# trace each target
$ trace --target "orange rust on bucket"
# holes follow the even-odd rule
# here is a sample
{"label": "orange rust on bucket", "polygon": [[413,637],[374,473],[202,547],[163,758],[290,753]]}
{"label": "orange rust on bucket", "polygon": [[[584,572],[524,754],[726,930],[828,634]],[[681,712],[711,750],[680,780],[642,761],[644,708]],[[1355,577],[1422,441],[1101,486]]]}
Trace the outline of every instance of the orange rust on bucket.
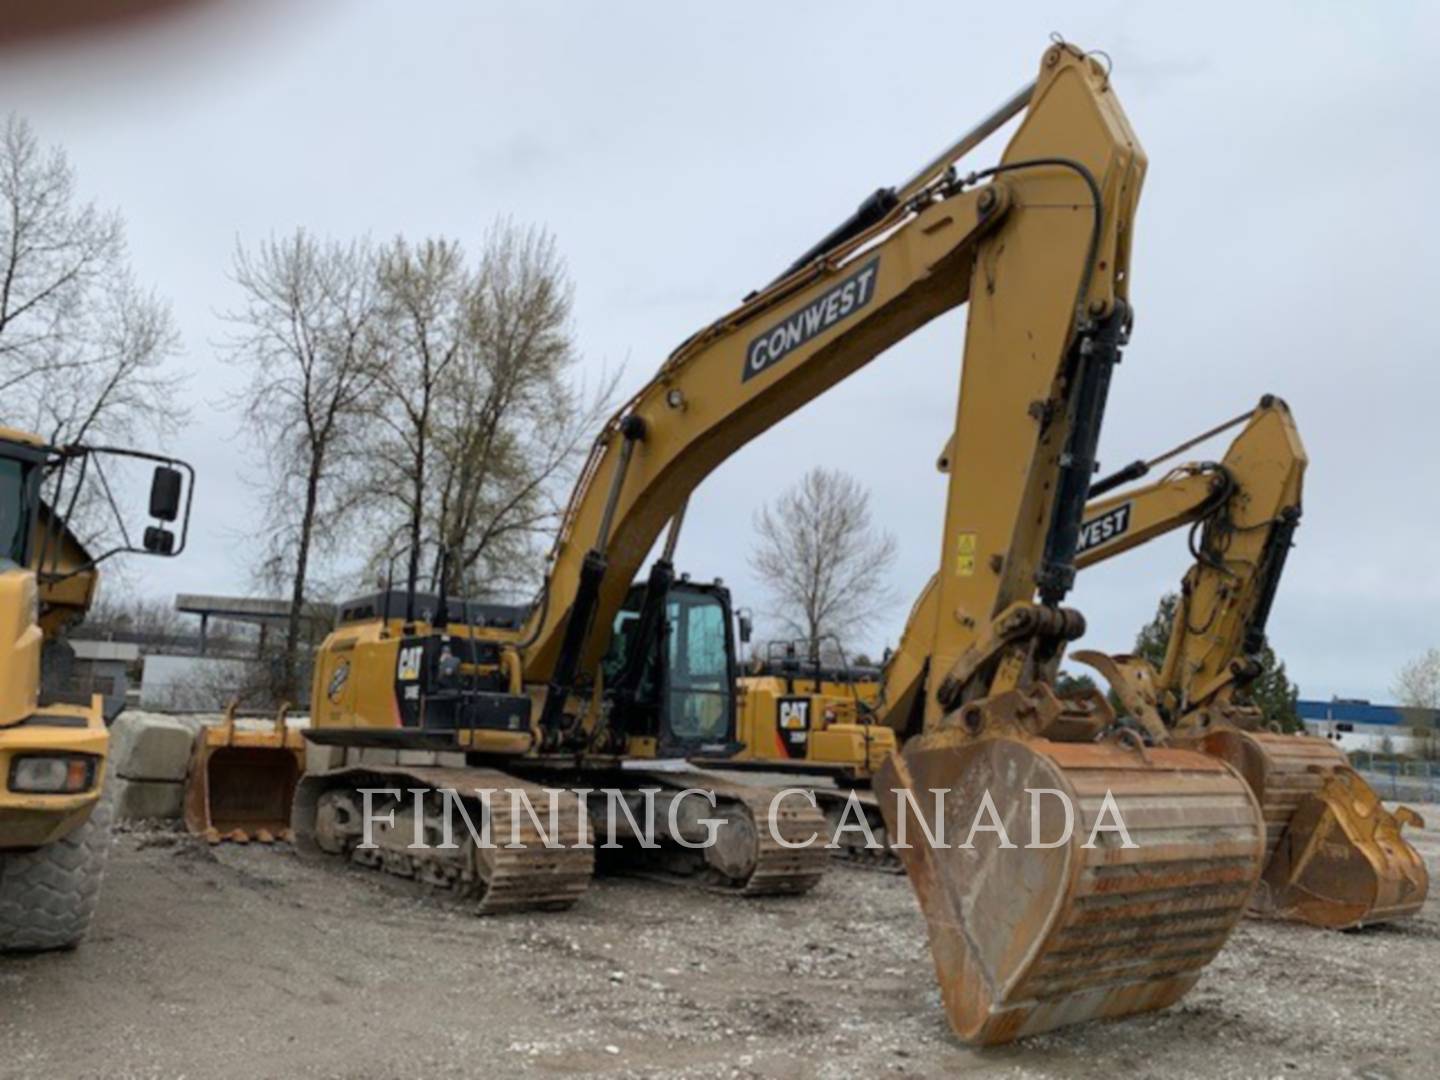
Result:
{"label": "orange rust on bucket", "polygon": [[1301,921],[1325,928],[1337,929],[1403,918],[1418,912],[1428,894],[1428,874],[1423,860],[1402,835],[1403,824],[1419,825],[1422,819],[1406,807],[1390,813],[1370,786],[1350,766],[1343,752],[1327,741],[1310,736],[1222,729],[1206,734],[1199,744],[1206,752],[1228,761],[1241,773],[1262,805],[1267,827],[1266,867],[1251,908],[1255,914]]}
{"label": "orange rust on bucket", "polygon": [[[1060,743],[1037,737],[956,738],[952,731],[917,738],[883,767],[875,785],[888,828],[895,837],[903,810],[907,847],[899,849],[925,916],[943,1000],[952,1028],[967,1042],[984,1045],[1001,1043],[1064,1025],[1167,1007],[1188,992],[1243,914],[1262,867],[1264,832],[1258,804],[1240,776],[1226,763],[1197,752],[1159,747],[1143,751],[1107,743]],[[987,790],[1007,836],[983,829],[993,823],[982,806]],[[923,826],[935,831],[943,820],[945,848],[930,845]],[[1073,830],[1064,838],[1065,802],[1074,808]],[[932,789],[945,790],[937,817]],[[1121,821],[1133,847],[1113,828]],[[913,803],[904,800],[898,789],[909,789]]]}
{"label": "orange rust on bucket", "polygon": [[291,840],[290,811],[297,783],[305,768],[305,746],[300,732],[289,729],[286,723],[287,706],[280,706],[271,730],[236,730],[235,703],[231,702],[222,725],[202,729],[195,741],[185,792],[184,819],[188,832],[205,837],[210,843]]}

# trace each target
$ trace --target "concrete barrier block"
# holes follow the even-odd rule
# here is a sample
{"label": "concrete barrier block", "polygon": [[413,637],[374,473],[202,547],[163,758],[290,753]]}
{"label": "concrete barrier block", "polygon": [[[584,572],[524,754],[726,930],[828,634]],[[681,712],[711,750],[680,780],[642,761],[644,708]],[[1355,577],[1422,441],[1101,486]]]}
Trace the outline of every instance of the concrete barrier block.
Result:
{"label": "concrete barrier block", "polygon": [[393,766],[398,765],[398,751],[394,749],[367,747],[351,752],[348,763],[358,765],[370,765]]}
{"label": "concrete barrier block", "polygon": [[306,772],[320,772],[343,767],[345,763],[345,747],[322,745],[307,742],[306,749]]}
{"label": "concrete barrier block", "polygon": [[184,783],[133,780],[121,777],[111,779],[116,819],[121,820],[150,819],[170,819],[182,817],[183,807]]}
{"label": "concrete barrier block", "polygon": [[172,718],[146,714],[123,714],[111,727],[111,751],[115,775],[131,780],[181,783],[185,780],[195,735],[191,727]]}

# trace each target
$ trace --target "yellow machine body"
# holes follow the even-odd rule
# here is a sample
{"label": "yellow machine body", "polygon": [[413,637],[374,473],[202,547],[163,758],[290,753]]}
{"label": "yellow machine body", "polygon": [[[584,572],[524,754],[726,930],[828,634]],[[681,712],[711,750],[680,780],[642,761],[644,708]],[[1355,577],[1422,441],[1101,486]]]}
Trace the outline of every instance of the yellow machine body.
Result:
{"label": "yellow machine body", "polygon": [[[0,427],[0,952],[72,948],[86,935],[97,904],[109,847],[111,808],[104,789],[110,743],[101,696],[70,682],[70,652],[62,632],[85,614],[94,599],[99,561],[126,552],[172,555],[184,550],[190,508],[182,468],[193,478],[193,469],[176,459],[137,450],[91,447],[78,443],[55,447],[28,433]],[[133,547],[121,521],[124,542],[93,558],[63,516],[76,504],[90,458],[99,454],[157,462],[148,508],[155,523],[144,528],[144,548]],[[102,474],[104,494],[119,521],[120,511]],[[184,516],[178,537],[169,529]],[[67,476],[76,477],[73,489],[66,488]]]}
{"label": "yellow machine body", "polygon": [[[522,756],[532,751],[537,743],[531,728],[519,712],[503,729],[461,728],[429,741],[386,739],[386,733],[404,734],[401,706],[409,684],[419,683],[417,667],[401,663],[402,650],[435,635],[439,629],[421,618],[409,623],[401,617],[378,615],[342,621],[317,650],[311,686],[311,722],[314,729],[341,728],[357,732],[350,745],[403,746],[413,749],[446,749],[504,756]],[[513,663],[502,658],[498,664],[482,667],[473,674],[519,694]],[[503,634],[450,621],[443,632],[455,642],[504,640]]]}
{"label": "yellow machine body", "polygon": [[866,781],[898,745],[894,731],[873,721],[872,710],[878,696],[879,682],[873,679],[844,680],[808,677],[804,675],[748,674],[737,680],[737,740],[744,746],[730,760],[747,763],[758,762],[772,763],[779,769],[827,772],[849,781]]}
{"label": "yellow machine body", "polygon": [[[189,831],[214,843],[292,839],[291,818],[295,793],[306,766],[305,740],[300,731],[286,725],[286,707],[279,709],[271,725],[238,725],[233,704],[223,724],[203,729],[196,740],[186,785],[184,818]],[[309,714],[313,726],[324,729],[340,726],[352,732],[351,744],[400,745],[391,737],[402,730],[400,703],[406,693],[400,655],[405,641],[425,640],[436,631],[429,623],[375,616],[347,620],[330,633],[315,653]],[[460,730],[434,744],[444,749],[501,755],[521,755],[531,749],[531,733],[518,716],[512,731]],[[447,630],[457,640],[486,634],[457,624]]]}
{"label": "yellow machine body", "polygon": [[[24,722],[0,726],[0,776],[7,780],[0,792],[0,853],[38,848],[66,837],[88,819],[101,795],[109,739],[98,695],[89,707],[57,706],[37,707]],[[76,758],[86,760],[93,781],[85,790],[70,794],[39,794],[11,791],[8,781],[16,760],[28,756]]]}
{"label": "yellow machine body", "polygon": [[[19,471],[27,473],[26,483],[39,483],[30,470],[39,470],[46,449],[39,438],[10,428],[0,429],[0,468],[14,471],[15,506],[3,509],[11,523],[29,531],[28,557],[22,565],[0,551],[0,853],[38,848],[68,836],[88,819],[100,797],[109,742],[98,694],[81,703],[41,702],[41,659],[43,646],[85,610],[93,596],[96,576],[92,568],[63,578],[58,583],[42,585],[32,561],[46,511],[36,498],[28,518],[20,508]],[[91,782],[83,790],[61,794],[39,794],[12,790],[15,761],[24,757],[54,757],[82,761]],[[52,539],[53,567],[63,574],[87,561],[84,549],[67,529]]]}

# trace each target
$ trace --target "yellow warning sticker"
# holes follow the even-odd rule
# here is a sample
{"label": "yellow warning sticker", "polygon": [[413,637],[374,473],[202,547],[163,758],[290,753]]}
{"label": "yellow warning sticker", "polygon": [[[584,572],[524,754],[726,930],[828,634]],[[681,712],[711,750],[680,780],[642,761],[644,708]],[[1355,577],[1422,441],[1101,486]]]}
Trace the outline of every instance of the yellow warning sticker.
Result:
{"label": "yellow warning sticker", "polygon": [[958,537],[957,543],[956,570],[957,575],[963,577],[973,576],[976,568],[977,534],[973,532],[961,532]]}

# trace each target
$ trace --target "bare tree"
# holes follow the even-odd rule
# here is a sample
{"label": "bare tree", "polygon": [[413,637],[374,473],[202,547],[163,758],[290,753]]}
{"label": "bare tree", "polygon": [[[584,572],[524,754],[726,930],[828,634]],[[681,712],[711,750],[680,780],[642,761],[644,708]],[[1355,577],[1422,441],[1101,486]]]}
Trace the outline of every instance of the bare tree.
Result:
{"label": "bare tree", "polygon": [[187,419],[178,394],[185,377],[166,367],[179,345],[168,306],[138,286],[128,266],[123,224],[119,216],[77,201],[73,171],[62,149],[42,147],[28,122],[12,114],[0,130],[0,390],[5,394],[7,415],[29,426],[55,445],[96,439],[131,440],[143,431],[162,437]]}
{"label": "bare tree", "polygon": [[1415,708],[1440,709],[1440,648],[1430,648],[1422,654],[1403,665],[1397,674],[1395,683],[1392,689],[1400,705]]}
{"label": "bare tree", "polygon": [[303,609],[318,556],[333,554],[342,542],[341,522],[352,509],[347,471],[360,451],[377,375],[368,351],[376,313],[375,256],[367,244],[322,243],[301,230],[286,239],[264,241],[253,254],[237,248],[233,276],[243,295],[242,305],[226,316],[237,330],[227,349],[229,361],[249,371],[249,384],[236,400],[244,432],[264,454],[265,514],[257,572],[272,587],[287,587],[290,601],[282,658],[282,682],[293,691]]}
{"label": "bare tree", "polygon": [[886,578],[897,554],[894,538],[872,525],[868,492],[852,477],[840,471],[817,467],[755,515],[757,542],[750,555],[750,564],[770,593],[775,609],[770,613],[789,630],[815,642],[828,634],[850,642],[863,633],[895,600]]}
{"label": "bare tree", "polygon": [[[414,248],[399,237],[378,258],[379,317],[373,332],[373,366],[383,393],[377,398],[375,415],[385,432],[371,447],[377,465],[361,483],[402,511],[398,528],[386,529],[385,549],[407,551],[408,581],[418,580],[423,540],[428,471],[434,453],[432,445],[436,403],[463,348],[469,280],[460,245],[444,239],[428,239]],[[383,504],[371,505],[390,518]]]}
{"label": "bare tree", "polygon": [[[399,239],[381,257],[379,282],[384,316],[377,325],[375,355],[385,392],[376,398],[379,436],[362,482],[370,494],[358,497],[375,512],[376,562],[407,548],[410,572],[418,577],[422,553],[446,550],[459,587],[476,596],[510,592],[530,583],[559,516],[558,492],[612,403],[615,379],[604,379],[593,396],[570,377],[577,360],[570,329],[571,290],[564,266],[549,235],[500,222],[490,231],[477,268],[468,269],[458,244],[434,239],[412,248]],[[432,586],[438,573],[438,560],[430,565]]]}
{"label": "bare tree", "polygon": [[84,621],[77,626],[70,637],[138,642],[156,650],[175,650],[197,636],[194,619],[177,611],[169,600],[143,597],[127,593],[112,594],[108,580],[100,596],[85,613]]}
{"label": "bare tree", "polygon": [[562,488],[567,490],[587,445],[612,409],[618,375],[602,376],[593,390],[571,376],[578,361],[570,321],[573,292],[564,263],[549,234],[501,222],[491,230],[473,283],[468,310],[466,345],[451,393],[442,405],[437,432],[438,458],[434,528],[471,595],[526,588],[541,569],[544,551],[560,520]]}
{"label": "bare tree", "polygon": [[[129,268],[122,219],[77,199],[73,169],[61,148],[43,148],[28,122],[12,114],[0,129],[0,391],[5,397],[7,422],[33,430],[52,445],[105,442],[128,443],[147,435],[163,439],[188,418],[180,396],[186,377],[167,366],[179,347],[169,306],[139,286]],[[105,546],[117,537],[118,524],[97,484],[88,483],[70,504],[69,525],[86,547]]]}
{"label": "bare tree", "polygon": [[1431,648],[1401,667],[1392,690],[1418,747],[1425,758],[1433,759],[1440,755],[1440,739],[1437,735],[1440,705],[1440,648]]}

